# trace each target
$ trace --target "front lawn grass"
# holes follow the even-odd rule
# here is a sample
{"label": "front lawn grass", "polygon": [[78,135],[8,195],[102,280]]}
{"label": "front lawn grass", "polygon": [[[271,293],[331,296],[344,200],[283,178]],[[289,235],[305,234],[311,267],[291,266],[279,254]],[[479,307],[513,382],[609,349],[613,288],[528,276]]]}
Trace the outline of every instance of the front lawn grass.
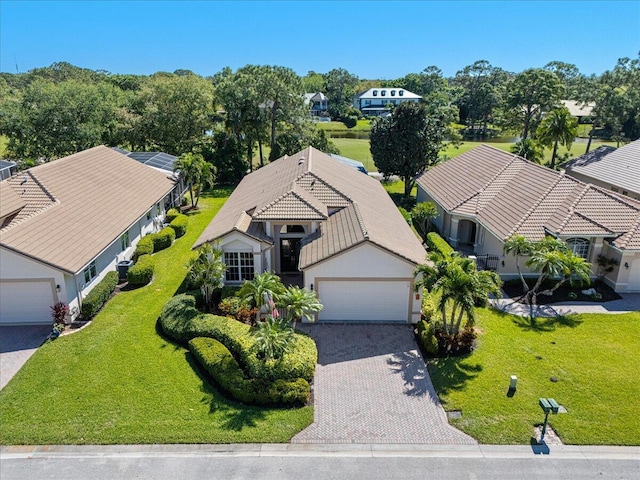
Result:
{"label": "front lawn grass", "polygon": [[[638,354],[640,347],[640,313],[607,315],[603,314],[575,315],[553,319],[538,318],[532,325],[527,318],[517,317],[488,309],[478,309],[477,327],[480,331],[477,350],[467,357],[435,359],[429,362],[429,373],[446,411],[462,410],[462,418],[450,420],[452,424],[485,444],[529,444],[533,435],[533,427],[545,419],[538,402],[538,397],[552,397],[569,411],[565,414],[549,415],[550,424],[565,444],[640,445],[640,422],[637,378]],[[517,390],[513,397],[507,396],[510,374],[518,377]]]}
{"label": "front lawn grass", "polygon": [[189,214],[189,227],[186,235],[176,241],[172,247],[156,254],[156,270],[153,282],[144,288],[118,293],[83,331],[44,344],[0,393],[0,444],[87,444],[285,442],[313,421],[312,407],[294,409],[274,409],[250,407],[226,399],[206,380],[188,350],[162,338],[156,331],[156,321],[163,306],[179,288],[185,276],[187,259],[192,255],[191,246],[227,198],[231,190],[220,190],[200,199],[200,209]]}

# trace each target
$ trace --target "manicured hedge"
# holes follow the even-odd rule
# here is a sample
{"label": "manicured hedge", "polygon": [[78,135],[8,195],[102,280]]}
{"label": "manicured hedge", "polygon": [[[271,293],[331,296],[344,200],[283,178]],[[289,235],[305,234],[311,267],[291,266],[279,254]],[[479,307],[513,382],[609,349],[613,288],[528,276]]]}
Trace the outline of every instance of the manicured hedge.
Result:
{"label": "manicured hedge", "polygon": [[139,258],[144,255],[151,255],[154,251],[154,247],[152,235],[146,235],[139,240],[136,246],[136,249],[134,253],[133,257],[134,263]]}
{"label": "manicured hedge", "polygon": [[127,277],[128,283],[133,286],[142,286],[147,284],[152,280],[155,266],[155,259],[150,255],[142,255],[132,267],[128,270]]}
{"label": "manicured hedge", "polygon": [[88,320],[94,317],[109,298],[115,289],[118,283],[118,273],[115,271],[110,271],[105,276],[89,293],[83,301],[81,309],[81,314],[84,319]]}
{"label": "manicured hedge", "polygon": [[228,349],[222,343],[212,338],[198,337],[189,341],[189,347],[192,353],[220,387],[226,391],[236,399],[246,404],[271,405],[302,405],[308,401],[310,393],[310,387],[308,382],[301,378],[294,380],[278,380],[271,382],[263,380],[247,378],[240,366]]}
{"label": "manicured hedge", "polygon": [[434,232],[431,232],[427,234],[426,240],[429,250],[438,252],[444,256],[448,256],[454,253],[454,249],[438,234]]}
{"label": "manicured hedge", "polygon": [[153,251],[156,252],[167,248],[171,246],[176,237],[175,231],[170,227],[165,227],[160,231],[151,235],[153,244]]}
{"label": "manicured hedge", "polygon": [[435,331],[432,323],[429,323],[423,320],[420,320],[417,325],[417,338],[421,346],[423,351],[429,355],[433,356],[437,356],[439,349],[438,341],[435,335]]}
{"label": "manicured hedge", "polygon": [[175,208],[170,208],[166,213],[164,222],[170,224],[174,219],[180,215],[180,211],[179,210]]}
{"label": "manicured hedge", "polygon": [[255,338],[252,334],[253,328],[230,318],[201,313],[195,307],[195,298],[187,295],[176,295],[164,307],[160,316],[160,324],[166,335],[179,342],[186,345],[192,338],[203,337],[215,338],[228,348],[249,377],[270,380],[284,379],[289,380],[301,378],[311,382],[317,361],[317,350],[314,340],[298,333],[294,334],[295,340],[291,352],[287,353],[277,360],[265,361],[257,356],[257,350],[254,346]]}
{"label": "manicured hedge", "polygon": [[175,238],[180,238],[186,233],[188,224],[188,217],[185,215],[179,214],[170,222],[170,226],[175,232]]}

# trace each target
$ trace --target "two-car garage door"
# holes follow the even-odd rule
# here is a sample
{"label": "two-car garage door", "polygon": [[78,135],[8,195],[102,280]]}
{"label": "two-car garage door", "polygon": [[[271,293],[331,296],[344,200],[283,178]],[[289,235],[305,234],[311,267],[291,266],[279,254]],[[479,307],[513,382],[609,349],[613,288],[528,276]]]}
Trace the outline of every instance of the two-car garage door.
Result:
{"label": "two-car garage door", "polygon": [[56,301],[54,297],[55,288],[52,281],[4,281],[0,283],[0,325],[12,325],[43,324],[52,323],[51,311],[50,308]]}
{"label": "two-car garage door", "polygon": [[319,321],[329,321],[340,322],[344,321],[363,322],[400,322],[407,323],[409,320],[411,300],[411,283],[407,280],[357,280],[352,279],[348,280],[318,280],[316,286],[319,298],[324,307],[319,314]]}

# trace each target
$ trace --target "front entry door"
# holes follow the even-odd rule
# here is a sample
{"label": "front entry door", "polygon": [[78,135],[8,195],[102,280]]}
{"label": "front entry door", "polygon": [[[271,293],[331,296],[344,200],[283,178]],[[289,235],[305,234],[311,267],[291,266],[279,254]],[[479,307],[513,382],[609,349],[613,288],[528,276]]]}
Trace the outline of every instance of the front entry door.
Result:
{"label": "front entry door", "polygon": [[301,239],[299,238],[284,238],[280,240],[280,272],[298,272],[298,263]]}

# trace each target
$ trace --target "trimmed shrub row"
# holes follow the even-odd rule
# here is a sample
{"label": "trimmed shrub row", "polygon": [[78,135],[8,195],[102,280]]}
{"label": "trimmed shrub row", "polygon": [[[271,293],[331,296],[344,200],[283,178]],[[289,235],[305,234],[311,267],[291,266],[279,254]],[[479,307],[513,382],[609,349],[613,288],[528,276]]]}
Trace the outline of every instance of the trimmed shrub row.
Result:
{"label": "trimmed shrub row", "polygon": [[151,235],[146,235],[139,240],[136,246],[136,249],[133,255],[133,261],[135,262],[139,258],[144,255],[151,255],[154,250],[153,240]]}
{"label": "trimmed shrub row", "polygon": [[136,263],[128,270],[127,277],[128,283],[133,286],[142,286],[148,284],[153,277],[155,265],[155,259],[149,254],[140,256]]}
{"label": "trimmed shrub row", "polygon": [[170,227],[166,227],[156,233],[149,235],[152,239],[153,245],[153,253],[157,252],[167,248],[171,246],[176,237],[175,231]]}
{"label": "trimmed shrub row", "polygon": [[175,238],[180,238],[187,232],[188,218],[185,214],[179,214],[170,222],[170,226],[175,232]]}
{"label": "trimmed shrub row", "polygon": [[448,256],[454,253],[454,249],[438,234],[434,232],[427,233],[426,241],[427,245],[430,250],[438,252],[444,256]]}
{"label": "trimmed shrub row", "polygon": [[265,361],[257,356],[257,350],[254,346],[256,340],[252,334],[253,328],[230,318],[201,313],[195,307],[195,298],[185,294],[175,296],[164,306],[160,316],[160,323],[165,334],[176,341],[186,345],[192,339],[198,337],[207,337],[216,339],[229,349],[240,365],[249,377],[253,378],[273,381],[279,379],[288,380],[302,378],[308,381],[312,379],[317,361],[317,349],[313,340],[306,336],[296,333],[293,347],[291,352],[285,354],[277,360]]}
{"label": "trimmed shrub row", "polygon": [[432,356],[437,356],[439,349],[438,341],[435,335],[435,331],[432,323],[429,323],[423,320],[418,322],[416,330],[417,334],[417,338],[420,345],[425,353]]}
{"label": "trimmed shrub row", "polygon": [[272,382],[263,380],[246,378],[240,366],[228,349],[221,343],[213,338],[197,337],[189,342],[189,349],[218,385],[238,400],[247,404],[270,405],[302,405],[308,401],[310,394],[310,387],[308,382],[301,378],[294,380],[276,380]]}
{"label": "trimmed shrub row", "polygon": [[166,213],[164,221],[169,224],[177,217],[181,215],[179,210],[175,208],[170,208]]}
{"label": "trimmed shrub row", "polygon": [[109,298],[115,289],[118,283],[118,273],[115,271],[109,271],[106,275],[89,293],[83,301],[81,309],[81,314],[84,319],[88,320],[94,317]]}

